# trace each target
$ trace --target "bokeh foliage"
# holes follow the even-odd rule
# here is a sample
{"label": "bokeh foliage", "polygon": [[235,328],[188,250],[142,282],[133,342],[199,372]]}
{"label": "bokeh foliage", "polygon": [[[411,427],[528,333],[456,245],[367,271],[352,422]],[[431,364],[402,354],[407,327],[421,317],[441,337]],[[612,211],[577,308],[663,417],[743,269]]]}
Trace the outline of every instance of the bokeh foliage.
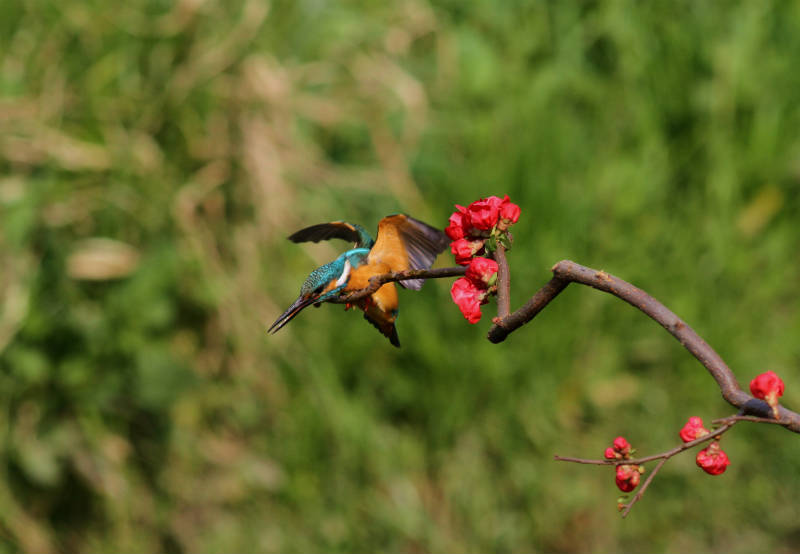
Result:
{"label": "bokeh foliage", "polygon": [[611,471],[554,463],[552,454],[596,456],[620,433],[645,454],[672,447],[687,416],[718,417],[731,413],[703,368],[657,325],[616,299],[574,285],[532,323],[498,346],[484,340],[488,321],[469,327],[449,300],[449,281],[430,283],[419,293],[402,292],[398,351],[357,316],[332,306],[307,311],[274,337],[263,330],[294,298],[305,274],[341,251],[342,244],[296,246],[283,237],[306,224],[342,218],[373,227],[384,214],[402,211],[443,226],[454,204],[505,192],[523,208],[511,259],[513,306],[546,282],[550,265],[565,257],[613,273],[653,293],[704,336],[730,364],[742,383],[770,368],[787,380],[786,405],[800,408],[800,225],[800,4],[784,2],[574,2],[242,0],[143,0],[121,3],[86,0],[5,0],[0,7],[0,372],[1,423],[0,550],[37,552],[582,551],[794,552],[800,549],[800,440],[779,428],[741,426],[722,441],[733,462],[723,477],[707,478],[687,455],[671,461],[627,521],[618,519]]}

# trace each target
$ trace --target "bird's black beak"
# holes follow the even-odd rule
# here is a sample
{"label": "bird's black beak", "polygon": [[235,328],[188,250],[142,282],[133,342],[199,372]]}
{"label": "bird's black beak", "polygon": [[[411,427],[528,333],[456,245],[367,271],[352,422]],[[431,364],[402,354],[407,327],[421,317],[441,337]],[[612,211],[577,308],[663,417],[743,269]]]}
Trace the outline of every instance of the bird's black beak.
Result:
{"label": "bird's black beak", "polygon": [[275,333],[295,317],[301,310],[310,305],[315,301],[315,299],[301,296],[278,318],[276,320],[268,330],[267,333]]}

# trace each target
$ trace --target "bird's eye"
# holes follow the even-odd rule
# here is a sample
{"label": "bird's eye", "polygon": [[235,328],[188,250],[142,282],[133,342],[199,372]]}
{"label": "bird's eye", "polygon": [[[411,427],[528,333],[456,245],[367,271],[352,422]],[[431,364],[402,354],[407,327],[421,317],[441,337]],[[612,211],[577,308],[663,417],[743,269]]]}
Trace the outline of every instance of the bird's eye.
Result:
{"label": "bird's eye", "polygon": [[313,292],[316,294],[321,294],[324,288],[324,285],[319,285]]}

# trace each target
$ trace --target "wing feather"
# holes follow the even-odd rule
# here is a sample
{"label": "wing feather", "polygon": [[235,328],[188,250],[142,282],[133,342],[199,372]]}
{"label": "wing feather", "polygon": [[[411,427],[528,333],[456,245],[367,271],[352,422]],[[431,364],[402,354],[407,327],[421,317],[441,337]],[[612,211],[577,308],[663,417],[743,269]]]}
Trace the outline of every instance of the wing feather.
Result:
{"label": "wing feather", "polygon": [[313,241],[314,242],[336,238],[352,242],[355,244],[354,248],[371,248],[374,243],[373,239],[364,228],[356,224],[352,224],[340,221],[325,223],[309,226],[294,233],[287,238],[296,243]]}
{"label": "wing feather", "polygon": [[[380,262],[386,263],[393,271],[401,271],[409,269],[427,269],[431,267],[439,253],[446,249],[450,241],[448,237],[441,231],[425,223],[403,214],[384,217],[379,223],[377,240],[370,251],[369,258],[369,263]],[[399,282],[403,287],[419,291],[425,279],[410,279]]]}

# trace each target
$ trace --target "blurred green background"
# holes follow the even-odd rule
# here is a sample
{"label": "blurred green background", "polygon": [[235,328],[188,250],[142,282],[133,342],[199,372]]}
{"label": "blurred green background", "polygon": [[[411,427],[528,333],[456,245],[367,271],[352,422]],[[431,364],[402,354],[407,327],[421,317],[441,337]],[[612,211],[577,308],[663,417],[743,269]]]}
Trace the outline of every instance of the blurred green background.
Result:
{"label": "blurred green background", "polygon": [[518,306],[550,277],[549,267],[565,257],[612,273],[649,291],[687,321],[725,358],[743,384],[769,368],[787,380],[786,406],[800,408],[800,4],[785,2],[488,1],[162,0],[4,0],[0,12],[0,552],[798,552],[800,545],[800,439],[778,427],[741,425],[722,439],[733,465],[720,477],[705,476],[689,454],[672,459],[626,521],[615,512],[617,492],[610,469],[555,463],[553,454],[597,457],[621,433],[644,455],[676,446],[678,429],[691,414],[710,420],[733,412],[701,365],[656,324],[616,298],[573,285],[536,320],[496,346],[485,340],[489,317],[470,327],[449,298],[449,279],[430,283],[419,293],[401,292],[400,351],[341,305],[306,311],[274,337],[264,331],[293,299],[309,270],[341,253],[345,244],[293,245],[284,237],[305,225],[342,218],[374,229],[380,217],[400,210],[443,227],[455,204],[506,193],[523,209],[511,254],[512,306]]}

